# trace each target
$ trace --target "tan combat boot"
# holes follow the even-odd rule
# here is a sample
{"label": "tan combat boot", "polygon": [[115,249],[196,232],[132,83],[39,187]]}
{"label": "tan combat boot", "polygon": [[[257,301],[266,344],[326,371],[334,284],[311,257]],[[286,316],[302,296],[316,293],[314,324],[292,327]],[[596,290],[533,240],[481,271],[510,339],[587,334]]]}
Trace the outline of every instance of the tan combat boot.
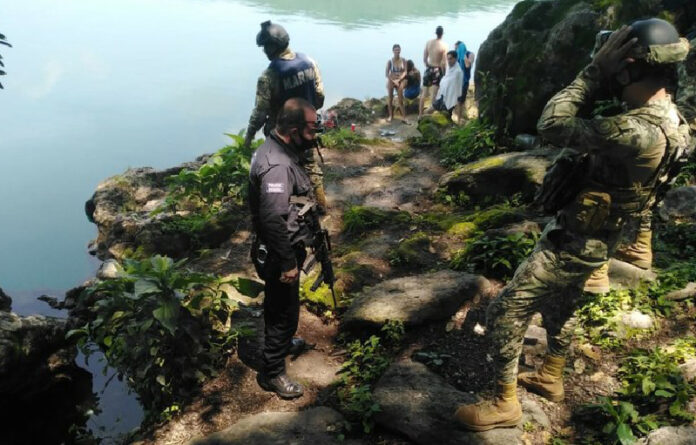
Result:
{"label": "tan combat boot", "polygon": [[602,266],[594,271],[587,280],[584,287],[584,291],[595,294],[601,294],[606,293],[610,291],[610,285],[608,273],[609,271],[609,263],[607,262]]}
{"label": "tan combat boot", "polygon": [[638,232],[635,242],[630,245],[621,247],[615,252],[614,256],[620,260],[631,264],[642,269],[646,270],[651,268],[653,255],[651,242],[652,240],[652,230]]}
{"label": "tan combat boot", "polygon": [[464,428],[474,431],[486,431],[494,428],[505,427],[513,427],[518,425],[522,417],[522,410],[516,394],[516,383],[507,383],[498,382],[497,394],[492,401],[485,401],[474,404],[460,406],[455,413],[455,418]]}
{"label": "tan combat boot", "polygon": [[555,402],[559,402],[563,400],[564,396],[564,390],[562,376],[565,363],[565,358],[551,355],[547,355],[541,368],[538,371],[521,373],[518,377],[518,383],[530,391],[540,395],[549,400]]}

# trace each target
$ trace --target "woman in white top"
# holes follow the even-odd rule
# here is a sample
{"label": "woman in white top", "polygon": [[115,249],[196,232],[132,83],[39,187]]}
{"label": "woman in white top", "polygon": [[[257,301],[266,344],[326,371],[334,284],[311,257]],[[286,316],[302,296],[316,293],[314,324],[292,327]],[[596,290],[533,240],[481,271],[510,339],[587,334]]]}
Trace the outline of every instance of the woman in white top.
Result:
{"label": "woman in white top", "polygon": [[402,115],[402,121],[406,124],[406,118],[403,92],[407,84],[406,75],[407,77],[406,61],[400,57],[401,48],[399,44],[393,44],[393,57],[387,63],[385,74],[387,78],[387,86],[388,98],[387,102],[388,112],[388,121],[392,121],[394,112],[393,107],[393,91],[397,90],[399,109]]}

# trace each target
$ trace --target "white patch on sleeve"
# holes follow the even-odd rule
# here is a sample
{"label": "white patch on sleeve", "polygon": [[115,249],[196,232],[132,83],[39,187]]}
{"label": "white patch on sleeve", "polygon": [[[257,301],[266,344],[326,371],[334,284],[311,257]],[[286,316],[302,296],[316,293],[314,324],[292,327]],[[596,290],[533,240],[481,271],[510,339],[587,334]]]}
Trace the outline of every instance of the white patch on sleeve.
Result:
{"label": "white patch on sleeve", "polygon": [[285,184],[283,183],[268,183],[266,192],[269,193],[284,193],[285,191]]}

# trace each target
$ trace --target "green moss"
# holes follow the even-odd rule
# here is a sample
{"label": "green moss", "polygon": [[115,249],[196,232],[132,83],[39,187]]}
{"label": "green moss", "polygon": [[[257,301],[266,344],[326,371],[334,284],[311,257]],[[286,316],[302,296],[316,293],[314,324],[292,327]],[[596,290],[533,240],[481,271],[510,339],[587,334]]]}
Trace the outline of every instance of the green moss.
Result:
{"label": "green moss", "polygon": [[450,126],[451,122],[446,115],[436,112],[431,115],[425,116],[419,120],[418,127],[421,137],[411,141],[415,145],[423,146],[432,145],[438,145],[444,133],[446,128]]}
{"label": "green moss", "polygon": [[[323,282],[315,291],[310,290],[317,277],[320,270],[317,268],[304,278],[300,286],[300,296],[302,300],[329,307],[333,307],[333,300],[330,288]],[[334,286],[337,302],[340,302],[343,294],[339,286]]]}
{"label": "green moss", "polygon": [[407,160],[403,159],[398,160],[398,161],[391,165],[390,169],[391,173],[394,178],[400,178],[405,176],[410,173],[411,173],[412,169]]}
{"label": "green moss", "polygon": [[453,225],[447,230],[447,234],[453,236],[464,239],[468,238],[476,232],[477,228],[476,224],[472,222],[461,222]]}
{"label": "green moss", "polygon": [[472,222],[477,228],[479,230],[487,230],[491,228],[496,228],[508,224],[520,221],[524,219],[524,210],[519,208],[513,208],[503,204],[499,205],[496,205],[484,210],[471,214],[467,219],[468,222]]}
{"label": "green moss", "polygon": [[344,224],[344,232],[351,234],[356,234],[386,225],[401,225],[411,223],[411,217],[408,212],[400,211],[390,211],[368,206],[351,206],[344,214],[343,218]]}
{"label": "green moss", "polygon": [[420,266],[426,263],[425,259],[429,256],[430,240],[429,236],[424,232],[418,232],[411,236],[401,241],[396,248],[392,249],[388,254],[390,264],[395,265],[405,265]]}
{"label": "green moss", "polygon": [[465,165],[456,171],[467,174],[476,170],[482,169],[486,169],[501,166],[505,163],[505,158],[501,156],[493,156]]}

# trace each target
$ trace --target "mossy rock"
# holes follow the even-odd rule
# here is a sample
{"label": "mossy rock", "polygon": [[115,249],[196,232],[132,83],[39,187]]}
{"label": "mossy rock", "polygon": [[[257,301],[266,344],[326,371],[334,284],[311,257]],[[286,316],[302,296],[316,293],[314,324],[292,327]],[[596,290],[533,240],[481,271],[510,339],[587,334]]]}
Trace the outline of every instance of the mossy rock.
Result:
{"label": "mossy rock", "polygon": [[537,188],[541,185],[545,172],[555,155],[555,151],[547,150],[536,150],[534,151],[505,153],[489,157],[463,166],[442,176],[440,180],[437,193],[441,195],[457,196],[464,194],[469,200],[469,205],[486,204],[504,201],[517,194],[525,202],[531,201]]}
{"label": "mossy rock", "polygon": [[351,98],[344,98],[328,110],[330,112],[335,112],[337,116],[337,121],[340,127],[349,126],[353,123],[358,124],[368,124],[372,122],[379,116],[373,108],[359,100]]}
{"label": "mossy rock", "polygon": [[367,206],[352,206],[343,214],[344,232],[348,234],[357,234],[385,226],[399,226],[407,224],[412,220],[409,212],[388,210]]}
{"label": "mossy rock", "polygon": [[421,135],[422,142],[434,145],[438,144],[442,137],[446,129],[452,125],[452,123],[448,117],[442,113],[438,112],[432,113],[434,114],[424,116],[419,120],[417,128]]}
{"label": "mossy rock", "polygon": [[422,231],[414,234],[400,241],[398,245],[389,252],[389,261],[391,265],[406,267],[417,267],[421,268],[433,265],[437,261],[437,257],[432,250],[431,240],[428,234]]}

